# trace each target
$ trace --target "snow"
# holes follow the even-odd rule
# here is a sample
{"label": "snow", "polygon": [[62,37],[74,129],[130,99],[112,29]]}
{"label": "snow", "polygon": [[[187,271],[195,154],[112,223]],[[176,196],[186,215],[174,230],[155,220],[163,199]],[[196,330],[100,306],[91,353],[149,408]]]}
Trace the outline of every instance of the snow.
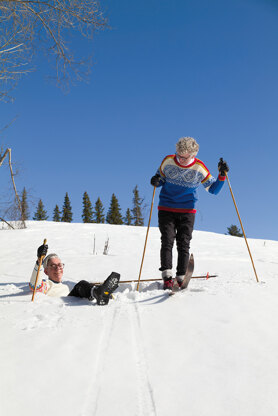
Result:
{"label": "snow", "polygon": [[[146,233],[145,227],[86,224],[73,224],[29,221],[25,230],[0,230],[0,414],[4,416],[48,416],[52,415],[75,416],[166,416],[170,415],[211,416],[270,416],[278,414],[277,379],[278,375],[278,333],[277,329],[278,303],[278,241],[248,239],[259,279],[259,284],[255,277],[244,239],[194,230],[191,246],[195,259],[195,275],[210,273],[219,275],[210,279],[192,279],[187,290],[172,297],[162,290],[159,282],[142,283],[138,293],[135,284],[121,284],[108,306],[101,307],[89,301],[73,298],[53,298],[37,293],[33,303],[27,286],[36,257],[37,247],[47,238],[50,252],[58,253],[66,265],[63,279],[73,282],[81,280],[102,281],[113,271],[120,272],[122,280],[138,279]],[[151,227],[149,235],[141,279],[160,277],[159,264],[160,234],[157,227]],[[108,256],[102,254],[106,239],[110,240]],[[93,254],[95,238],[97,253]]]}

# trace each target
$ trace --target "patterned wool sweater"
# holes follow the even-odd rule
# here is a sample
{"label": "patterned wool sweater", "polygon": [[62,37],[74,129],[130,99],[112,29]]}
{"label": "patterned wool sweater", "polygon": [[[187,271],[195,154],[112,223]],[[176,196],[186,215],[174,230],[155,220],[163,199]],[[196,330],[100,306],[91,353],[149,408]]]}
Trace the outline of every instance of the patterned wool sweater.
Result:
{"label": "patterned wool sweater", "polygon": [[218,194],[224,185],[225,176],[220,176],[216,179],[211,175],[208,169],[202,161],[196,158],[194,158],[193,162],[186,166],[181,165],[178,161],[175,155],[168,155],[163,160],[160,167],[157,172],[160,177],[160,182],[159,186],[163,186],[160,192],[158,209],[160,210],[185,213],[196,213],[196,209],[195,206],[198,199],[197,188],[202,184],[207,191],[213,194]]}

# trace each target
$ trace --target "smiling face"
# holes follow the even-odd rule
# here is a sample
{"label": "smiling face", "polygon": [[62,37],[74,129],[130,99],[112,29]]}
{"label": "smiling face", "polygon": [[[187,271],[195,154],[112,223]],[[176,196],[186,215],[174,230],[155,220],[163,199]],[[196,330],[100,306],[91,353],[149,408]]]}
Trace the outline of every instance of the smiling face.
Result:
{"label": "smiling face", "polygon": [[190,154],[187,152],[185,153],[176,153],[176,156],[178,163],[184,166],[185,166],[189,165],[194,158],[194,155]]}
{"label": "smiling face", "polygon": [[63,273],[63,269],[64,265],[61,261],[60,258],[54,257],[49,260],[46,269],[45,267],[44,272],[47,276],[48,274],[49,279],[57,283],[59,283],[62,281]]}

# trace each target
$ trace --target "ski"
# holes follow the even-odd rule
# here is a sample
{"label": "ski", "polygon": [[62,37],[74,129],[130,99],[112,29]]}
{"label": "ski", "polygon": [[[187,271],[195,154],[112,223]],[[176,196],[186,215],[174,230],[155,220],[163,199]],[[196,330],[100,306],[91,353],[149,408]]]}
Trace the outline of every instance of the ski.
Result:
{"label": "ski", "polygon": [[187,288],[191,278],[192,278],[193,273],[194,269],[194,258],[193,254],[191,254],[189,260],[185,276],[180,286],[176,278],[175,277],[173,286],[172,290],[169,293],[170,296],[173,295],[178,292]]}

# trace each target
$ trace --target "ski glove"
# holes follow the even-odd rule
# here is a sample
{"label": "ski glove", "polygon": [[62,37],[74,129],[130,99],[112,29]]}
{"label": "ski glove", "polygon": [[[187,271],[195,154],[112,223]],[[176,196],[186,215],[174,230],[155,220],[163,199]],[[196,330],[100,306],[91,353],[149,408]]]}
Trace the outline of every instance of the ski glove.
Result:
{"label": "ski glove", "polygon": [[154,187],[158,187],[160,184],[160,176],[161,175],[157,174],[156,175],[152,177],[150,182]]}
{"label": "ski glove", "polygon": [[37,251],[37,257],[40,258],[42,256],[46,256],[48,249],[48,245],[46,244],[45,246],[44,244],[40,246]]}
{"label": "ski glove", "polygon": [[225,173],[229,171],[229,169],[228,165],[226,161],[223,161],[223,158],[220,158],[218,165],[218,169],[221,176],[225,176]]}

